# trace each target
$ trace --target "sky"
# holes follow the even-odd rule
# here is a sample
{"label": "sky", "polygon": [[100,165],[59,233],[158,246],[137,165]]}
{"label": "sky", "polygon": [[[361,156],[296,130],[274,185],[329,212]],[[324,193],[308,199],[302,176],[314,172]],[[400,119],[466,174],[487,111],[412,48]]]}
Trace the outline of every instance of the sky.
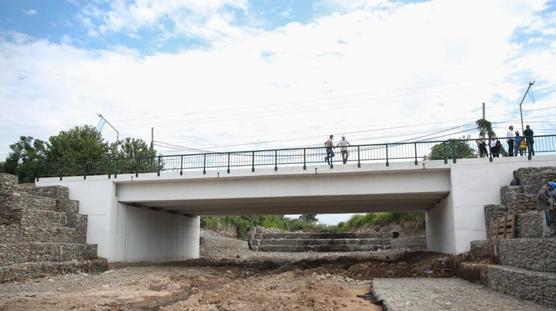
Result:
{"label": "sky", "polygon": [[[156,149],[163,154],[191,153],[200,150],[244,150],[301,146],[320,146],[329,134],[346,135],[352,143],[392,142],[417,137],[433,138],[442,130],[442,138],[478,135],[472,123],[481,116],[481,103],[486,102],[486,115],[501,136],[508,124],[519,124],[519,103],[530,81],[536,82],[523,104],[525,122],[531,125],[537,135],[556,133],[556,1],[536,0],[469,1],[335,0],[256,1],[242,0],[52,0],[0,0],[0,159],[9,155],[9,145],[23,135],[44,139],[77,125],[98,124],[100,112],[119,130],[121,137],[135,137],[149,141],[154,126]],[[107,125],[101,130],[108,141],[116,140],[114,132]],[[333,223],[341,218],[334,215],[320,217],[321,222]]]}

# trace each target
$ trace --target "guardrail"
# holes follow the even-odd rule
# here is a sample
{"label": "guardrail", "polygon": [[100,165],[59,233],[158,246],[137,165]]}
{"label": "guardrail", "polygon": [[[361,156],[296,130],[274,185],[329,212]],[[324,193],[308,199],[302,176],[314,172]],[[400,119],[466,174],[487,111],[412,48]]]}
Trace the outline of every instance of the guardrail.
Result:
{"label": "guardrail", "polygon": [[[200,170],[203,174],[212,169],[225,169],[228,174],[233,168],[248,167],[254,172],[258,167],[273,167],[275,171],[284,166],[300,166],[305,170],[309,164],[326,163],[331,168],[343,162],[340,146],[333,149],[335,155],[329,163],[326,161],[327,151],[325,147],[311,147],[309,148],[296,148],[238,151],[158,156],[147,158],[115,159],[107,158],[94,160],[43,162],[39,163],[37,177],[53,177],[76,176],[106,175],[110,178],[115,177],[119,174],[132,173],[137,176],[141,173],[158,173],[172,171],[181,174],[187,170]],[[346,148],[348,155],[347,163],[356,163],[359,168],[363,162],[382,162],[388,167],[391,162],[412,161],[417,165],[421,160],[434,159],[456,163],[457,159],[479,157],[478,139],[450,139],[442,141],[426,141],[353,145]],[[534,153],[551,153],[556,152],[556,135],[534,136]],[[492,153],[488,147],[491,142],[487,139],[483,139],[489,152],[486,156],[493,161],[497,153]],[[507,147],[506,138],[498,138],[503,148],[499,153],[505,156]],[[531,150],[524,150],[524,156],[533,157]]]}

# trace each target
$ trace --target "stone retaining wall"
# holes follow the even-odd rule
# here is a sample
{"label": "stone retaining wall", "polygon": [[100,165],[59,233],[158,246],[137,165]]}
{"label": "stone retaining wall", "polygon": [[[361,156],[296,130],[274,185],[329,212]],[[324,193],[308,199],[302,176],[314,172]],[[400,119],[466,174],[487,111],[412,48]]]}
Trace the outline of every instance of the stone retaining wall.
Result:
{"label": "stone retaining wall", "polygon": [[361,251],[369,251],[381,249],[390,249],[391,245],[390,241],[397,233],[388,232],[366,233],[341,233],[337,234],[315,233],[268,233],[255,230],[250,233],[249,244],[250,249],[257,251],[292,252],[338,252]]}
{"label": "stone retaining wall", "polygon": [[516,176],[520,179],[520,185],[523,186],[525,191],[530,194],[536,195],[541,186],[545,184],[549,181],[556,181],[556,167],[539,167],[535,168],[521,168],[515,171]]}
{"label": "stone retaining wall", "polygon": [[422,235],[420,236],[414,236],[392,239],[390,240],[392,249],[397,249],[418,250],[427,250],[427,245],[426,236]]}
{"label": "stone retaining wall", "polygon": [[509,266],[495,265],[489,265],[487,268],[487,283],[488,287],[494,290],[523,299],[531,300],[544,305],[552,307],[556,307],[556,274],[552,273],[540,272]]}
{"label": "stone retaining wall", "polygon": [[69,193],[67,188],[58,186],[38,188],[31,184],[17,185],[17,177],[5,174],[0,174],[0,282],[3,282],[63,273],[82,271],[86,272],[103,271],[107,269],[107,263],[105,259],[97,258],[97,246],[93,244],[86,244],[87,222],[87,216],[78,214],[79,209],[77,201],[69,200]]}

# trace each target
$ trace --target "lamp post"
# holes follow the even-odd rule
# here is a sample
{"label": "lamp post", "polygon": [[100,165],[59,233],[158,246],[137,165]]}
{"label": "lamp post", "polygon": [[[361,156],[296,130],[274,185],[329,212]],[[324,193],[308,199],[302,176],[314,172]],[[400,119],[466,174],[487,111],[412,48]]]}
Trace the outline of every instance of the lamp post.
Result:
{"label": "lamp post", "polygon": [[521,123],[522,135],[523,135],[524,128],[523,115],[522,109],[522,105],[529,91],[533,85],[534,85],[535,81],[530,81],[527,89],[521,101],[519,106],[520,110]]}
{"label": "lamp post", "polygon": [[119,139],[119,131],[107,120],[106,119],[106,118],[101,115],[103,114],[98,113],[97,115],[102,119],[115,131],[117,136],[116,140],[118,143]]}

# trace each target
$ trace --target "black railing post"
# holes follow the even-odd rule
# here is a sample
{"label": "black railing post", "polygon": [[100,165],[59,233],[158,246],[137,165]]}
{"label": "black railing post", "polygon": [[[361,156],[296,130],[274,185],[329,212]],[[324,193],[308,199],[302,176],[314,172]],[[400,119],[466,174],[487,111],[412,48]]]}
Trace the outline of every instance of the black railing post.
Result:
{"label": "black railing post", "polygon": [[87,164],[87,160],[85,160],[84,163],[84,179],[86,179],[87,175],[87,171],[88,169]]}
{"label": "black railing post", "polygon": [[306,162],[306,150],[304,147],[303,152],[303,170],[306,170],[307,169]]}
{"label": "black railing post", "polygon": [[134,160],[134,165],[135,177],[137,178],[139,174],[138,161],[138,160],[136,157]]}
{"label": "black railing post", "polygon": [[41,161],[38,161],[37,169],[35,173],[36,174],[35,179],[37,181],[39,181],[40,173]]}
{"label": "black railing post", "polygon": [[229,175],[230,171],[230,152],[228,152],[227,157],[227,172]]}
{"label": "black railing post", "polygon": [[109,158],[108,161],[109,162],[108,165],[108,179],[111,179],[112,169],[112,158]]}
{"label": "black railing post", "polygon": [[446,149],[446,142],[443,142],[442,144],[443,150],[444,164],[447,164],[448,162],[448,157]]}
{"label": "black railing post", "polygon": [[414,143],[414,164],[417,165],[418,165],[417,147],[417,143]]}
{"label": "black railing post", "polygon": [[161,157],[159,154],[157,162],[157,176],[160,176],[161,166]]}
{"label": "black railing post", "polygon": [[357,167],[360,168],[361,166],[360,151],[360,147],[358,144],[357,149],[357,156],[358,162]]}
{"label": "black railing post", "polygon": [[114,170],[114,177],[116,180],[118,173],[118,161],[116,158],[115,163],[113,166]]}
{"label": "black railing post", "polygon": [[454,144],[456,143],[452,144],[452,155],[453,163],[455,164],[457,162],[456,157],[457,159],[456,152],[456,144]]}
{"label": "black railing post", "polygon": [[253,173],[255,170],[255,151],[252,151],[252,167],[251,169]]}
{"label": "black railing post", "polygon": [[203,154],[203,174],[206,174],[206,158],[207,154],[205,154],[207,153]]}
{"label": "black railing post", "polygon": [[180,155],[180,175],[183,175],[183,155]]}
{"label": "black railing post", "polygon": [[274,170],[276,171],[278,170],[277,161],[277,150],[273,150],[275,151],[274,154],[275,161],[273,162],[275,162],[274,165],[275,163]]}
{"label": "black railing post", "polygon": [[389,157],[388,144],[385,144],[385,148],[386,162],[386,166],[389,166]]}

